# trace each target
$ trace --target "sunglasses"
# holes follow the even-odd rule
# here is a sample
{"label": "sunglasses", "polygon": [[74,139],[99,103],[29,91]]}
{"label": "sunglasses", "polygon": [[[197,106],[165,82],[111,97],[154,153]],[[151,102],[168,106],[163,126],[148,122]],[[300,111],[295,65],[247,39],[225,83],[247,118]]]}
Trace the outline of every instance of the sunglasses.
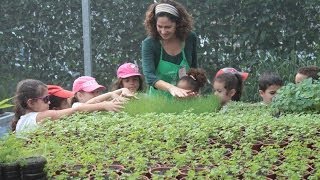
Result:
{"label": "sunglasses", "polygon": [[48,103],[50,100],[49,95],[47,95],[47,96],[35,98],[33,99],[41,99],[44,103]]}

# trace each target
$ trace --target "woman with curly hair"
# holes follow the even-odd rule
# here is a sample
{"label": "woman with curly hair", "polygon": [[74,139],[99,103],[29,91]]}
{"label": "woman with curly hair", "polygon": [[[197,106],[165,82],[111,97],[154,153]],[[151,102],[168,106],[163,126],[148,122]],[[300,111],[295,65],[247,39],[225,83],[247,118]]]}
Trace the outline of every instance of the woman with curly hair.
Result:
{"label": "woman with curly hair", "polygon": [[148,36],[142,43],[142,66],[146,81],[150,87],[149,94],[163,94],[167,96],[186,97],[195,94],[189,90],[179,88],[174,85],[182,76],[185,76],[190,67],[197,68],[196,45],[197,45],[196,34],[192,32],[193,24],[191,16],[181,4],[172,0],[162,0],[158,3],[155,3],[150,5],[146,13],[144,23]]}

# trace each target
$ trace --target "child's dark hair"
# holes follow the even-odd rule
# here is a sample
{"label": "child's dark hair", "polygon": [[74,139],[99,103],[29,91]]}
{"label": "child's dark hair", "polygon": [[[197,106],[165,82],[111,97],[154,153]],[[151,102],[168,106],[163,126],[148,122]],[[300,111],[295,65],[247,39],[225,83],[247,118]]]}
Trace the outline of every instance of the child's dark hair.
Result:
{"label": "child's dark hair", "polygon": [[[123,84],[122,82],[124,78],[118,78],[114,84],[113,83],[111,91],[113,91],[123,88]],[[142,92],[144,89],[144,82],[142,77],[141,76],[137,76],[139,77],[139,87],[137,91],[140,92]]]}
{"label": "child's dark hair", "polygon": [[27,79],[19,82],[17,85],[16,91],[14,99],[14,105],[15,105],[14,109],[15,115],[12,121],[11,127],[14,132],[16,128],[16,125],[21,116],[25,114],[27,109],[28,109],[28,105],[27,103],[29,99],[32,99],[40,97],[43,93],[47,87],[44,83],[38,80],[31,79]]}
{"label": "child's dark hair", "polygon": [[263,73],[259,78],[258,82],[259,86],[259,90],[265,91],[267,88],[273,85],[283,86],[283,81],[279,75],[269,72],[265,72],[267,73]]}
{"label": "child's dark hair", "polygon": [[205,74],[205,71],[202,69],[191,68],[187,73],[187,75],[182,77],[179,81],[186,81],[190,87],[193,92],[199,92],[202,87],[206,84],[207,80],[207,78]]}
{"label": "child's dark hair", "polygon": [[215,78],[214,81],[222,82],[224,83],[224,87],[227,91],[228,92],[235,88],[236,92],[234,96],[232,96],[231,100],[234,101],[240,101],[240,100],[242,93],[243,85],[243,81],[241,75],[236,73],[223,73]]}
{"label": "child's dark hair", "polygon": [[49,98],[50,102],[49,107],[50,110],[52,110],[56,108],[61,106],[62,102],[66,100],[66,98],[63,98],[52,95],[50,95]]}
{"label": "child's dark hair", "polygon": [[320,72],[320,68],[316,66],[309,66],[305,67],[302,67],[298,69],[297,73],[301,74],[313,79],[314,80],[318,80],[319,78],[319,77],[318,73]]}

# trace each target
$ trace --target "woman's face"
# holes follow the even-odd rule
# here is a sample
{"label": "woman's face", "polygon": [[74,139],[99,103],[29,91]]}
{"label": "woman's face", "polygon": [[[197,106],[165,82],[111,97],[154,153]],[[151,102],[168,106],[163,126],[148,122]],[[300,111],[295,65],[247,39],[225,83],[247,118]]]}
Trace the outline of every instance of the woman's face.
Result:
{"label": "woman's face", "polygon": [[128,89],[132,92],[136,93],[138,90],[140,85],[139,76],[131,76],[133,77],[123,78],[122,81],[122,85],[123,87]]}
{"label": "woman's face", "polygon": [[160,36],[163,40],[168,40],[174,38],[175,38],[176,27],[176,23],[170,20],[168,17],[164,16],[162,17],[158,17],[157,20],[157,25],[156,23],[157,30]]}

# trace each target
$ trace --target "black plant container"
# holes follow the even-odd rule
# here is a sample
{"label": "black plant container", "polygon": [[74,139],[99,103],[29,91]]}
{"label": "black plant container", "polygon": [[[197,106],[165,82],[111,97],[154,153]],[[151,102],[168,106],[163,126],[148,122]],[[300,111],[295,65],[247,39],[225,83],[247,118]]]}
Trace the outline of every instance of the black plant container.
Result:
{"label": "black plant container", "polygon": [[1,170],[2,170],[0,174],[2,174],[2,175],[1,179],[6,180],[19,180],[21,179],[21,175],[19,169],[19,164],[16,162],[12,162],[14,163],[4,163],[0,165],[1,166]]}
{"label": "black plant container", "polygon": [[44,173],[44,169],[46,162],[47,162],[45,158],[41,156],[36,156],[38,157],[31,157],[24,159],[20,161],[20,168],[21,176],[23,180],[42,180],[47,179],[47,176],[45,171]]}

